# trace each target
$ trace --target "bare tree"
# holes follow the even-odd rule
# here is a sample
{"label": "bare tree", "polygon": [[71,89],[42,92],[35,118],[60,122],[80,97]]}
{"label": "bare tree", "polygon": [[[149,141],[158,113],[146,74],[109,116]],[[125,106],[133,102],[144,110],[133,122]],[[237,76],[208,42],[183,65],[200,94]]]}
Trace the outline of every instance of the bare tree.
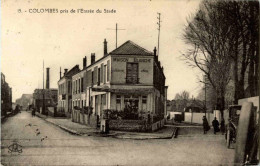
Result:
{"label": "bare tree", "polygon": [[226,56],[230,56],[232,60],[233,71],[232,74],[232,78],[234,81],[235,90],[234,95],[234,100],[237,104],[237,100],[245,97],[245,79],[248,70],[248,77],[249,96],[254,96],[258,94],[258,86],[259,78],[258,74],[259,42],[259,1],[252,1],[246,0],[244,1],[218,1],[214,5],[217,11],[218,12],[222,12],[227,17],[223,17],[222,24],[227,24],[229,27],[231,33],[229,33],[225,36],[227,39],[227,44],[230,50],[230,54]]}
{"label": "bare tree", "polygon": [[175,96],[176,109],[179,111],[183,111],[186,107],[189,101],[189,94],[190,96],[189,92],[188,92],[184,90],[185,91],[180,92],[182,93],[177,93]]}
{"label": "bare tree", "polygon": [[228,45],[226,36],[230,33],[230,30],[228,24],[224,24],[220,21],[225,17],[225,13],[216,11],[216,9],[213,2],[203,1],[201,5],[199,10],[193,19],[186,27],[184,33],[184,41],[192,46],[184,56],[185,60],[189,63],[190,66],[199,68],[205,75],[209,82],[217,93],[217,100],[220,106],[221,112],[224,108],[225,102],[225,98],[226,86],[228,85],[230,78],[231,61],[229,56],[227,56],[230,52]]}

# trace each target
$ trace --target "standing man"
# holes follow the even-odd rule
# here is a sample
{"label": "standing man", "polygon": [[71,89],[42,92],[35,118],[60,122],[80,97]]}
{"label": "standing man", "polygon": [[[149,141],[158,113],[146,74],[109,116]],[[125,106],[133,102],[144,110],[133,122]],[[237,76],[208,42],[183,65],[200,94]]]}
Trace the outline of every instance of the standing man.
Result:
{"label": "standing man", "polygon": [[216,116],[212,122],[212,126],[214,127],[214,134],[217,134],[215,133],[220,131],[219,127],[219,123],[217,119],[216,120]]}

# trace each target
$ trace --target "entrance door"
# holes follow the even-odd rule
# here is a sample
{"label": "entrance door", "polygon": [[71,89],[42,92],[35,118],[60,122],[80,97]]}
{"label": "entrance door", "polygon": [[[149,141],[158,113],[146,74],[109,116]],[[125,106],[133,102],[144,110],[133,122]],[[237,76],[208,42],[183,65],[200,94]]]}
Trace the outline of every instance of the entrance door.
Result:
{"label": "entrance door", "polygon": [[133,112],[137,112],[136,113],[138,112],[139,104],[139,100],[138,96],[132,95],[134,96],[130,96],[126,95],[124,101],[125,108],[129,109]]}

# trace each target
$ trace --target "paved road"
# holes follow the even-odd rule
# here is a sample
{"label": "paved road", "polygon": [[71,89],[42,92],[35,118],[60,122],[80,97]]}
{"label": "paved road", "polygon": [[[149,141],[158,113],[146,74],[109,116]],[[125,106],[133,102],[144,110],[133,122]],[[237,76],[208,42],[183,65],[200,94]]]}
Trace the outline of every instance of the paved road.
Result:
{"label": "paved road", "polygon": [[[49,123],[37,117],[32,117],[28,112],[23,112],[13,117],[9,118],[2,126],[1,136],[2,140],[1,145],[1,161],[3,165],[215,165],[231,165],[234,154],[234,150],[225,148],[223,135],[209,135],[205,136],[202,134],[188,135],[174,139],[139,140],[120,139],[100,137],[84,137],[72,135]],[[21,145],[23,150],[22,153],[14,152],[12,154],[8,152],[8,146],[12,145],[14,140],[15,140]]]}

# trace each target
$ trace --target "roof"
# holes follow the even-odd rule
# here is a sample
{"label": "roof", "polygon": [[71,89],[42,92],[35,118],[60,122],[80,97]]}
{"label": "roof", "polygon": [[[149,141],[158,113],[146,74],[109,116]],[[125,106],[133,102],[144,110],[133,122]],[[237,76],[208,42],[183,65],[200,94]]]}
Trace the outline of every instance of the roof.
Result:
{"label": "roof", "polygon": [[153,55],[153,53],[139,46],[133,42],[129,40],[127,41],[119,47],[108,54],[117,55],[149,55],[149,56]]}
{"label": "roof", "polygon": [[67,77],[71,77],[75,74],[81,71],[79,68],[79,65],[75,65],[72,69],[69,70],[66,74],[61,77],[59,81],[64,78]]}

